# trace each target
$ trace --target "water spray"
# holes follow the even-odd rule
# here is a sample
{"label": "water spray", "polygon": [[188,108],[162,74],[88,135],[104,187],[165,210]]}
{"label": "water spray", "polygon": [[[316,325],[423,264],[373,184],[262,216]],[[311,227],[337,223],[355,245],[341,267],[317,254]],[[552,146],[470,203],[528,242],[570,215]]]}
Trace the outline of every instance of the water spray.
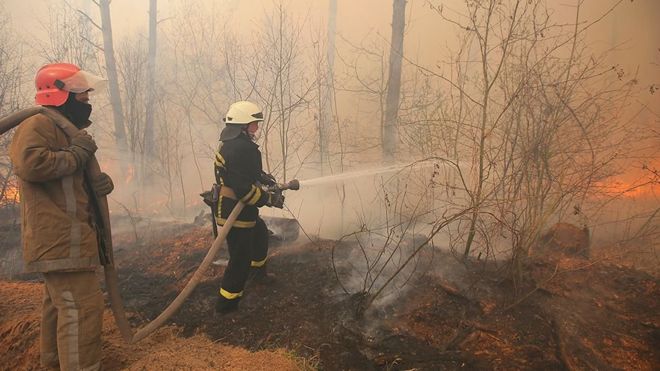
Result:
{"label": "water spray", "polygon": [[416,162],[404,164],[398,164],[362,170],[347,172],[304,180],[299,181],[300,185],[307,187],[336,182],[374,175],[391,173],[399,171],[407,167],[410,167],[418,164],[422,168],[428,167],[433,165],[433,163],[429,161],[423,161],[419,162]]}

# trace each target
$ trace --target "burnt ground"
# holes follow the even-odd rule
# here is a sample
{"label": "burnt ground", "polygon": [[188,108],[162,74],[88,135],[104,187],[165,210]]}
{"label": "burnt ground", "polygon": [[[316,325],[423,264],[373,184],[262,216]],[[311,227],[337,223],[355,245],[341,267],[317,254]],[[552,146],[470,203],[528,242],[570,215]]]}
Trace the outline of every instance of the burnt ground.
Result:
{"label": "burnt ground", "polygon": [[[472,262],[465,266],[449,254],[434,251],[432,265],[441,270],[419,272],[397,299],[362,311],[367,295],[349,295],[340,288],[330,256],[346,256],[354,246],[328,241],[308,242],[300,240],[292,243],[274,242],[268,269],[277,276],[269,283],[249,282],[239,311],[220,317],[212,310],[224,267],[213,264],[198,287],[168,325],[134,347],[123,343],[108,311],[104,317],[104,365],[107,370],[156,368],[163,369],[320,369],[324,370],[473,369],[546,369],[655,370],[660,367],[659,293],[657,276],[627,267],[622,259],[607,259],[595,253],[591,260],[552,253],[526,261],[526,276],[515,288],[504,271],[492,263]],[[121,290],[131,323],[138,328],[157,316],[169,304],[192,275],[212,242],[209,226],[141,221],[139,230],[131,222],[123,233],[121,223],[116,223],[115,251]],[[0,369],[38,369],[38,337],[41,288],[37,276],[12,273],[0,286]],[[12,268],[20,257],[3,244],[0,262]],[[15,233],[2,233],[6,243]]]}
{"label": "burnt ground", "polygon": [[[577,258],[559,255],[531,260],[526,263],[528,273],[515,289],[506,274],[492,264],[474,263],[465,266],[448,254],[435,253],[435,264],[453,267],[451,275],[427,272],[409,283],[412,287],[390,304],[361,311],[365,296],[345,294],[339,287],[331,261],[331,251],[352,248],[332,241],[281,243],[272,246],[268,269],[277,276],[269,283],[249,282],[238,312],[220,316],[213,312],[214,303],[224,266],[213,265],[193,294],[170,322],[183,329],[181,337],[203,334],[214,341],[255,351],[284,348],[307,360],[306,364],[323,370],[416,369],[551,369],[654,370],[660,366],[660,331],[658,278],[607,260]],[[211,243],[210,228],[191,225],[172,224],[160,226],[139,241],[130,233],[119,235],[115,243],[121,290],[132,324],[139,327],[154,318],[170,303],[198,266]]]}

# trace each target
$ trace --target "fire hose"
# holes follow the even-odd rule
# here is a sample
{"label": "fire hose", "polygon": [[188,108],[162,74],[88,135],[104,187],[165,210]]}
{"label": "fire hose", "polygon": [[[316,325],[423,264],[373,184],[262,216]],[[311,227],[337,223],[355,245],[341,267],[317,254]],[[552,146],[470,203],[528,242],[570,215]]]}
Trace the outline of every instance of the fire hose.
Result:
{"label": "fire hose", "polygon": [[[123,301],[119,292],[118,277],[114,263],[109,210],[106,196],[96,197],[98,208],[100,223],[105,232],[103,236],[106,250],[103,264],[106,288],[110,301],[110,307],[122,337],[127,343],[135,343],[145,338],[169,319],[181,306],[196,287],[216,255],[233,224],[245,205],[242,201],[238,201],[214,241],[202,262],[186,285],[178,295],[160,315],[136,332],[133,331],[126,317]],[[31,116],[38,114],[43,114],[53,120],[60,129],[69,137],[73,137],[80,130],[65,117],[57,111],[49,108],[39,106],[21,110],[0,119],[0,136]],[[86,174],[93,179],[99,176],[101,171],[97,158],[93,155],[87,163]],[[288,183],[277,185],[280,191],[288,189],[298,189],[299,182],[295,180]]]}
{"label": "fire hose", "polygon": [[[190,280],[179,294],[161,314],[137,332],[132,338],[130,342],[134,343],[143,339],[159,327],[173,315],[181,306],[187,298],[193,291],[214,259],[216,255],[232,226],[245,205],[244,203],[239,200],[220,230],[211,247]],[[295,190],[299,189],[299,180],[293,180],[287,183],[275,185],[271,190],[281,192],[288,189]]]}
{"label": "fire hose", "polygon": [[233,224],[245,205],[242,201],[238,201],[236,205],[230,214],[222,228],[219,231],[217,236],[202,262],[189,281],[179,294],[162,313],[132,336],[130,343],[135,343],[145,338],[159,327],[173,315],[181,306],[198,284],[205,272],[212,262]]}

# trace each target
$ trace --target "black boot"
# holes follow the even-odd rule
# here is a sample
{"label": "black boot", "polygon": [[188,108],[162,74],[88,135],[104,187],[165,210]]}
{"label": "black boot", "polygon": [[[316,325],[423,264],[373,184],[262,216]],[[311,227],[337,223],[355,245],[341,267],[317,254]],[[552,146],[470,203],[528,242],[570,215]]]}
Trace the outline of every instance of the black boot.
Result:
{"label": "black boot", "polygon": [[238,310],[238,305],[240,298],[231,299],[227,299],[221,296],[219,296],[216,302],[215,311],[220,314],[227,314]]}

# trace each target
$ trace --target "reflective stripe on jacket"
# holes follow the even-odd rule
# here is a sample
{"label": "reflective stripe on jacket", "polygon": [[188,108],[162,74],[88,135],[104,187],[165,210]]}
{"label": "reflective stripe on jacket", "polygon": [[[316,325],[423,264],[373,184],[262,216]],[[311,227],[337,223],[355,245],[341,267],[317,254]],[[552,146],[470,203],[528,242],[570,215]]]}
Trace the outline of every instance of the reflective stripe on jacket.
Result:
{"label": "reflective stripe on jacket", "polygon": [[65,149],[71,144],[65,134],[53,121],[41,113],[24,120],[16,130],[10,146],[10,157],[19,180],[19,189],[21,201],[23,253],[27,272],[45,272],[67,270],[84,270],[93,269],[99,265],[96,233],[92,225],[92,216],[89,209],[89,198],[84,186],[83,174],[73,154]]}
{"label": "reflective stripe on jacket", "polygon": [[238,136],[220,143],[218,150],[215,155],[215,170],[216,182],[222,186],[230,188],[236,198],[228,197],[226,193],[221,191],[221,196],[218,201],[218,209],[217,221],[219,225],[223,225],[239,199],[246,204],[233,226],[239,228],[251,228],[255,226],[258,213],[258,208],[266,204],[270,198],[270,194],[262,190],[258,182],[262,172],[262,165],[261,154],[257,145],[246,135],[242,133]]}

